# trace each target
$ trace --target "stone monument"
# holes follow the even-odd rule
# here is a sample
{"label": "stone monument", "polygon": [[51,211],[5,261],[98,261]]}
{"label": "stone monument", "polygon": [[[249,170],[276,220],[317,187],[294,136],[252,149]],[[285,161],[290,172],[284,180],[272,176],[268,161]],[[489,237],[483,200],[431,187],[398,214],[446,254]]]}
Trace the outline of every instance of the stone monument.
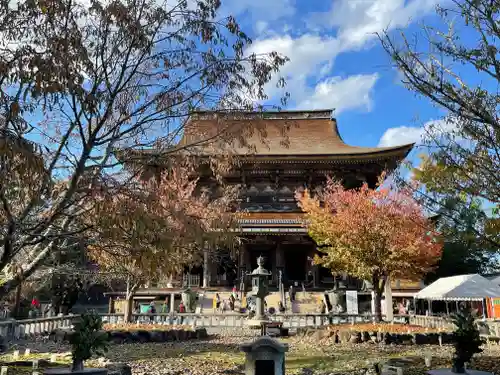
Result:
{"label": "stone monument", "polygon": [[267,336],[263,336],[250,343],[241,345],[241,350],[246,353],[245,364],[245,375],[285,375],[285,353],[289,349],[287,344],[283,344]]}
{"label": "stone monument", "polygon": [[346,312],[346,291],[342,288],[339,287],[338,281],[335,277],[334,289],[327,291],[328,298],[331,305],[331,312],[338,314],[339,313]]}
{"label": "stone monument", "polygon": [[269,295],[268,284],[268,280],[271,274],[272,273],[263,268],[264,263],[264,259],[261,255],[257,260],[258,267],[254,270],[252,272],[250,275],[252,279],[252,293],[255,297],[255,301],[256,307],[255,315],[252,319],[247,322],[249,326],[257,328],[262,326],[262,323],[267,322],[267,318],[264,311],[264,300],[267,295]]}

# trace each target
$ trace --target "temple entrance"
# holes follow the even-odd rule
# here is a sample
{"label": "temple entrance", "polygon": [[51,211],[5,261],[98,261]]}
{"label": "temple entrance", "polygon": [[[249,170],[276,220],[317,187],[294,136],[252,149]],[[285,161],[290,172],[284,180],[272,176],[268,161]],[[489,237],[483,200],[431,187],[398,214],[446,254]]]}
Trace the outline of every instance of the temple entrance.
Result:
{"label": "temple entrance", "polygon": [[298,244],[296,245],[288,245],[284,248],[285,268],[285,274],[287,282],[297,281],[301,282],[306,280],[307,266],[307,259],[308,249],[303,247],[305,245]]}

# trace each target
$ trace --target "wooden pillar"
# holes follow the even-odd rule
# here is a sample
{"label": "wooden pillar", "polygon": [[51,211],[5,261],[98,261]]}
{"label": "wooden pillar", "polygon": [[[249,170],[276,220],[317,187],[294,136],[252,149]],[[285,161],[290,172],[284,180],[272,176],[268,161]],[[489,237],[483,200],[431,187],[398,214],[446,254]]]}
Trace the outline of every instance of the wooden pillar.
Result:
{"label": "wooden pillar", "polygon": [[239,258],[238,262],[239,274],[240,276],[242,272],[246,272],[246,261],[247,251],[248,251],[245,244],[244,244],[240,247],[239,252]]}
{"label": "wooden pillar", "polygon": [[315,245],[313,245],[309,255],[310,259],[310,266],[312,271],[313,277],[313,287],[318,287],[320,282],[319,277],[319,266],[313,263],[314,258],[317,251]]}
{"label": "wooden pillar", "polygon": [[245,250],[243,256],[243,264],[247,273],[252,271],[251,254],[250,250],[245,246]]}
{"label": "wooden pillar", "polygon": [[278,243],[276,249],[276,255],[275,259],[276,269],[275,274],[276,272],[276,280],[278,280],[278,276],[281,270],[282,280],[282,282],[285,277],[284,262],[284,251],[282,243]]}
{"label": "wooden pillar", "polygon": [[112,297],[109,297],[108,304],[108,313],[110,314],[114,313],[114,301]]}

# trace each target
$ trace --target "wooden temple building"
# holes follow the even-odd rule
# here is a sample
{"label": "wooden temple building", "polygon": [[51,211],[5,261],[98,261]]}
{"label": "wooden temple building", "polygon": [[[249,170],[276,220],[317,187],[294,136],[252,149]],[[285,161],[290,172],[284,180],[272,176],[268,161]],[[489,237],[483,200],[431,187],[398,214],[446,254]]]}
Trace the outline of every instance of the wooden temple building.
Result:
{"label": "wooden temple building", "polygon": [[[217,287],[238,285],[241,275],[255,268],[257,257],[261,255],[266,259],[265,267],[272,272],[272,285],[277,285],[279,276],[286,284],[308,282],[308,286],[318,288],[331,288],[334,280],[330,271],[312,264],[312,258],[317,252],[315,244],[308,236],[302,220],[303,215],[294,198],[296,188],[306,187],[314,189],[323,185],[328,175],[340,179],[347,188],[356,188],[365,182],[371,187],[375,187],[379,176],[383,170],[393,170],[409,153],[414,144],[391,147],[359,147],[347,145],[342,139],[330,110],[308,111],[251,112],[243,113],[194,112],[190,116],[179,144],[181,148],[200,139],[209,139],[221,128],[229,129],[238,128],[238,123],[265,129],[266,136],[263,140],[259,132],[249,133],[244,146],[232,141],[231,151],[239,160],[238,167],[232,168],[225,176],[226,182],[244,186],[238,209],[247,213],[239,221],[241,235],[244,240],[236,256],[228,257],[221,264],[205,259],[204,266],[187,269],[182,281],[192,287]],[[220,142],[214,140],[215,145],[209,141],[199,145],[196,153],[207,156],[222,150]],[[149,151],[144,151],[147,156],[144,161],[148,171],[157,171],[162,169],[161,161]],[[352,287],[361,288],[361,283],[344,275],[344,281]],[[150,285],[153,289],[166,287],[171,280]],[[200,178],[201,183],[210,184],[210,178]],[[419,283],[407,287],[419,289]]]}

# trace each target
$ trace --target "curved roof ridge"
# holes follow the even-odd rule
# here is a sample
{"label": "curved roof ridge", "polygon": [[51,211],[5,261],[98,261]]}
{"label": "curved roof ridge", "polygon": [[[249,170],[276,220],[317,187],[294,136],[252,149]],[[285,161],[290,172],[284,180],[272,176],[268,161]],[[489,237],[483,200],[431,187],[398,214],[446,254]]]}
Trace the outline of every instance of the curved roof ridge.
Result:
{"label": "curved roof ridge", "polygon": [[346,145],[347,145],[343,139],[338,128],[338,124],[336,118],[332,118],[332,125],[333,131],[336,137],[338,137],[339,140]]}

